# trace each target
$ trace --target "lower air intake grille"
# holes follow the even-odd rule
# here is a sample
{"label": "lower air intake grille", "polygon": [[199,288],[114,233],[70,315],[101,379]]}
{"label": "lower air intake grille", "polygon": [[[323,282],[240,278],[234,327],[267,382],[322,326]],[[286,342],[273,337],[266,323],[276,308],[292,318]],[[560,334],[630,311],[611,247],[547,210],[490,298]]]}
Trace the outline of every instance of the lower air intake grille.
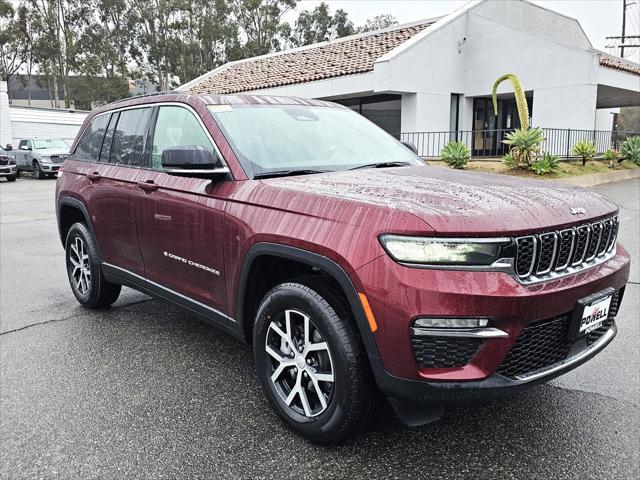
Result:
{"label": "lower air intake grille", "polygon": [[484,340],[480,339],[441,337],[417,336],[413,336],[411,340],[417,362],[423,368],[450,368],[461,367],[468,364],[478,351],[484,342]]}

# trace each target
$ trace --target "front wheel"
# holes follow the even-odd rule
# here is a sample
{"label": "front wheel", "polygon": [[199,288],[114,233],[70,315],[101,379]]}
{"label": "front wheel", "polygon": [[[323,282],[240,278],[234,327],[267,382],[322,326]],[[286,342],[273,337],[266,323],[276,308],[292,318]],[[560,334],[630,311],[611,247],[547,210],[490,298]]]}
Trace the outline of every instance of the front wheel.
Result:
{"label": "front wheel", "polygon": [[8,182],[13,182],[15,181],[17,177],[16,178],[16,174],[12,174],[14,175],[8,175],[6,178]]}
{"label": "front wheel", "polygon": [[108,307],[117,300],[121,290],[121,285],[110,283],[104,277],[101,271],[97,246],[91,234],[85,225],[81,223],[75,223],[69,230],[66,240],[65,247],[66,264],[69,282],[75,297],[81,305],[93,309]]}
{"label": "front wheel", "polygon": [[258,375],[262,388],[274,410],[295,432],[316,443],[327,444],[341,441],[353,435],[368,419],[376,394],[367,360],[347,307],[339,294],[324,280],[308,277],[296,282],[281,284],[271,290],[262,301],[257,314],[253,339],[254,356]]}
{"label": "front wheel", "polygon": [[42,170],[39,163],[35,160],[33,163],[33,174],[34,178],[39,179],[44,179],[46,175],[45,174]]}

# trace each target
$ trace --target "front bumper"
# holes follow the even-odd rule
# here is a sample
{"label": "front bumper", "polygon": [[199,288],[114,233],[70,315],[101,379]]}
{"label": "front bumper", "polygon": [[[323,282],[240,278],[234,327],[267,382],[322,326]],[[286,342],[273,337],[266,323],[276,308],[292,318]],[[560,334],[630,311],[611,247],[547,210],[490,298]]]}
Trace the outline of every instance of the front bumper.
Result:
{"label": "front bumper", "polygon": [[0,176],[6,176],[15,175],[16,173],[16,166],[17,165],[14,164],[10,165],[0,165]]}
{"label": "front bumper", "polygon": [[[542,367],[511,375],[504,373],[504,364],[526,328],[565,318],[575,309],[577,300],[610,287],[622,295],[629,273],[629,256],[619,245],[615,256],[602,264],[571,276],[534,285],[521,285],[506,273],[435,270],[403,267],[384,255],[356,271],[361,291],[365,292],[376,318],[378,329],[374,336],[380,360],[373,368],[379,387],[389,397],[408,402],[461,402],[483,398],[491,398],[547,381],[576,367],[601,351],[615,337],[616,325],[612,319],[593,341],[581,340],[566,346],[566,355]],[[412,343],[411,326],[413,319],[424,316],[451,317],[490,317],[492,326],[504,332],[506,336],[485,339],[467,364],[444,368],[427,368],[417,360],[415,347]]]}
{"label": "front bumper", "polygon": [[40,163],[40,168],[41,166],[42,171],[49,173],[54,173],[58,171],[61,166],[61,164],[46,163]]}

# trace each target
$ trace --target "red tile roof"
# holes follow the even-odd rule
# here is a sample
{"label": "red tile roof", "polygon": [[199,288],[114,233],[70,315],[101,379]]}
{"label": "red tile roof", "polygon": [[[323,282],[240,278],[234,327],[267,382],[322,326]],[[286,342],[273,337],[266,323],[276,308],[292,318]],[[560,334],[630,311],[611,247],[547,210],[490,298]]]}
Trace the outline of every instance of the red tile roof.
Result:
{"label": "red tile roof", "polygon": [[372,71],[376,60],[409,39],[436,21],[427,19],[423,22],[341,39],[303,48],[260,57],[251,58],[237,63],[232,63],[193,85],[187,91],[192,94],[225,94],[290,85]]}
{"label": "red tile roof", "polygon": [[599,59],[600,65],[606,68],[609,68],[640,76],[640,65],[633,62],[628,61],[622,58],[601,54]]}

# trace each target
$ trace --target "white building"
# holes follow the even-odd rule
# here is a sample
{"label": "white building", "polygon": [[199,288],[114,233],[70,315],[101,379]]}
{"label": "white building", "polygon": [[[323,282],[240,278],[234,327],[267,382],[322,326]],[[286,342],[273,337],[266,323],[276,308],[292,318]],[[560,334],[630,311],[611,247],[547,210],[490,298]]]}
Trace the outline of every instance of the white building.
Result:
{"label": "white building", "polygon": [[500,86],[498,116],[493,113],[491,90],[495,79],[507,73],[516,73],[525,89],[530,106],[531,125],[546,128],[546,150],[562,154],[579,138],[593,139],[602,151],[610,146],[613,115],[618,107],[640,105],[640,65],[595,50],[577,20],[524,1],[477,0],[442,18],[430,19],[226,64],[184,85],[179,89],[192,93],[248,93],[298,96],[325,99],[348,105],[392,133],[412,141],[424,156],[437,155],[441,146],[451,139],[461,139],[469,144],[476,155],[498,155],[503,153],[501,141],[505,131],[519,125],[514,96],[509,81]]}
{"label": "white building", "polygon": [[71,111],[59,109],[30,107],[9,104],[6,82],[0,82],[0,145],[4,146],[10,144],[16,147],[20,139],[33,138],[61,138],[66,140],[70,143],[76,136],[88,112],[84,111]]}

